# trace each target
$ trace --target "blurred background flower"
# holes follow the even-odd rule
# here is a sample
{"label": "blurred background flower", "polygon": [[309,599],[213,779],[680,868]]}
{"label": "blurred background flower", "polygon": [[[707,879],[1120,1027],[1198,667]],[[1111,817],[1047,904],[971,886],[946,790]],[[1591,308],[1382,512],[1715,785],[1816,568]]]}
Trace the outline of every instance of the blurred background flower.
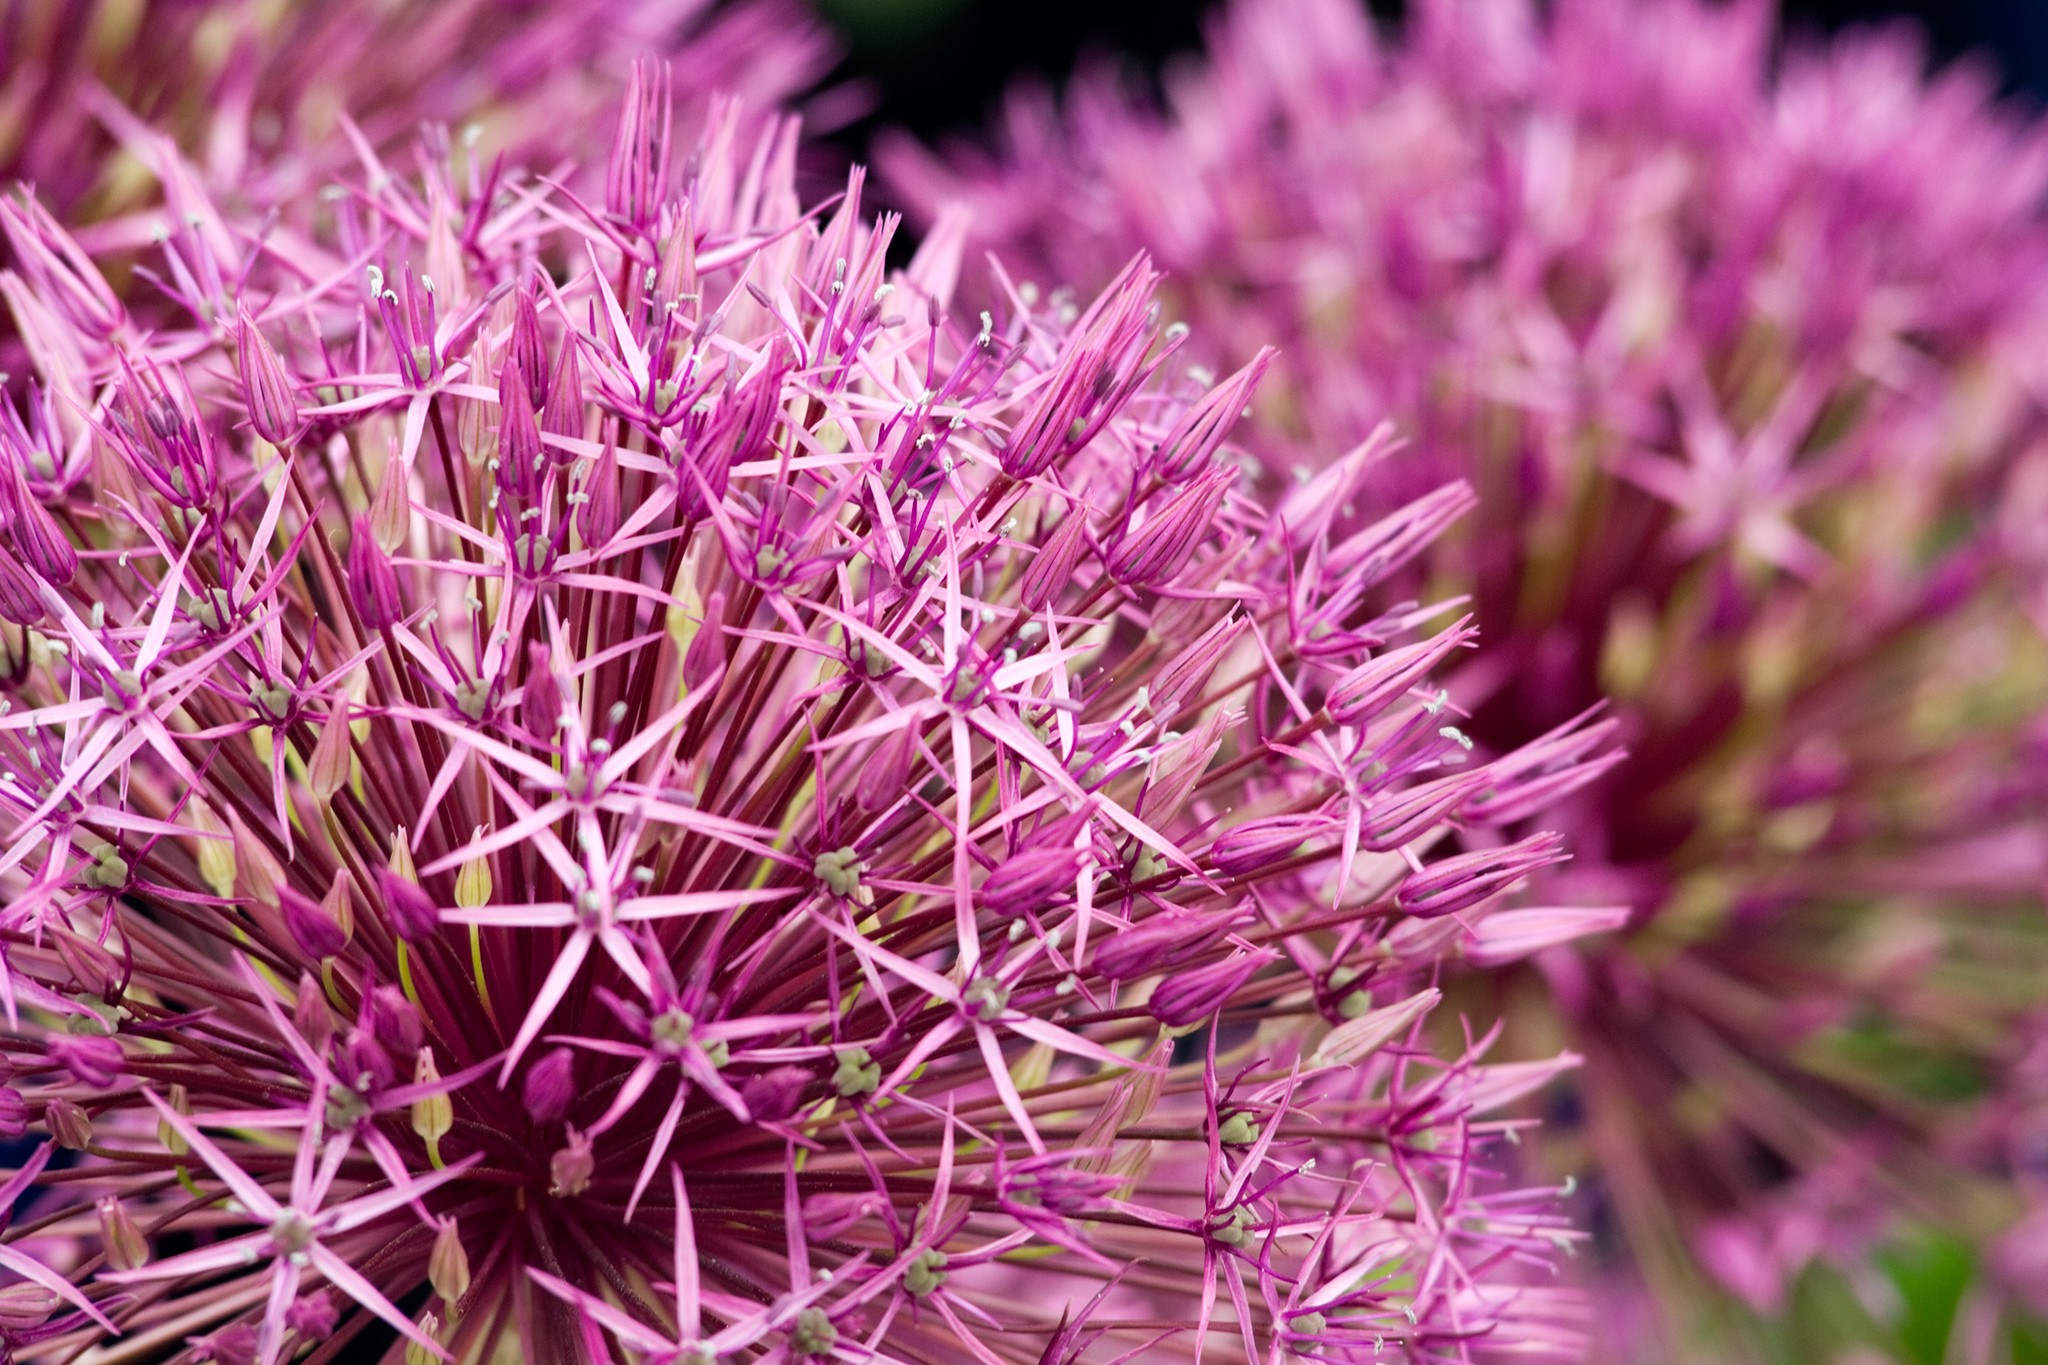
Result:
{"label": "blurred background flower", "polygon": [[2022,1022],[2043,996],[2041,719],[2048,694],[2040,521],[2048,475],[2040,357],[2048,320],[2048,142],[1978,67],[1927,68],[1910,31],[1849,31],[1826,41],[1782,40],[1768,5],[1661,2],[1418,4],[1393,34],[1346,0],[1244,0],[1215,17],[1205,61],[1169,65],[1157,92],[1097,62],[1057,100],[1027,84],[1009,96],[992,147],[885,140],[879,161],[920,222],[968,209],[964,230],[1027,276],[1097,280],[1140,244],[1168,269],[1171,306],[1193,326],[1189,354],[1225,370],[1278,345],[1246,439],[1276,478],[1311,468],[1390,418],[1408,444],[1389,459],[1388,497],[1413,496],[1455,474],[1473,480],[1479,509],[1417,564],[1418,591],[1474,593],[1487,646],[1451,685],[1481,746],[1515,746],[1607,698],[1631,759],[1576,801],[1575,837],[1598,848],[1547,880],[1546,899],[1638,908],[1620,948],[1544,954],[1528,978],[1498,972],[1459,983],[1535,1048],[1565,1036],[1589,1058],[1573,1097],[1619,1279],[1647,1278],[1667,1307],[1648,1357],[1719,1359],[1795,1348],[1821,1278],[1834,1273],[1871,1343],[1909,1350],[1869,1248],[1960,1247],[1977,1316],[2041,1290],[2020,1203],[2039,1152],[2025,1137]]}

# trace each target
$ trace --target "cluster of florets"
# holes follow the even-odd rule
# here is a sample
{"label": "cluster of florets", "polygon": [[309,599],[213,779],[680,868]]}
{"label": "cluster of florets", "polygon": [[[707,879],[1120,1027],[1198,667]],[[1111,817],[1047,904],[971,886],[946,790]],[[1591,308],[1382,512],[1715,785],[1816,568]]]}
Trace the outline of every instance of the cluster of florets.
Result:
{"label": "cluster of florets", "polygon": [[[1543,896],[1639,907],[1628,951],[1548,956],[1549,993],[1570,1023],[1611,1195],[1648,1269],[1784,1172],[1856,1163],[1922,1214],[1960,1207],[1954,1163],[1923,1159],[1948,1113],[2006,1065],[2013,1007],[2040,1000],[2043,792],[2036,755],[2048,693],[2041,514],[2048,480],[2039,359],[2048,292],[2048,143],[2039,127],[1991,107],[1991,82],[1967,68],[1927,80],[1910,34],[1850,34],[1821,49],[1780,48],[1768,4],[1662,0],[1424,0],[1391,44],[1352,0],[1241,0],[1218,24],[1207,64],[1167,72],[1167,109],[1085,75],[1062,109],[1029,92],[1012,101],[999,155],[895,149],[882,162],[922,214],[953,228],[964,200],[974,236],[1026,270],[1091,284],[1142,248],[1167,268],[1201,360],[1227,367],[1282,347],[1241,438],[1274,468],[1309,466],[1387,418],[1407,440],[1376,492],[1399,500],[1458,476],[1478,489],[1476,516],[1424,552],[1415,582],[1473,593],[1490,647],[1449,682],[1481,747],[1516,745],[1609,695],[1633,759],[1562,815],[1579,856]],[[1725,1277],[1770,1306],[1804,1257]]]}
{"label": "cluster of florets", "polygon": [[665,82],[636,70],[599,211],[530,181],[464,178],[429,145],[405,179],[368,154],[306,231],[266,235],[215,206],[167,142],[153,165],[220,270],[162,274],[182,325],[140,328],[66,229],[24,194],[3,207],[15,268],[0,277],[36,377],[0,426],[0,975],[6,1018],[0,1128],[29,1154],[0,1194],[0,1343],[25,1358],[120,1336],[127,1350],[243,1363],[404,1348],[412,1359],[655,1360],[1463,1359],[1480,1344],[1569,1349],[1573,1301],[1546,1277],[1571,1237],[1551,1189],[1503,1182],[1511,1105],[1573,1061],[1482,1062],[1489,1041],[1430,1018],[1446,959],[1501,963],[1612,925],[1618,912],[1506,907],[1523,880],[1567,855],[1530,817],[1605,767],[1603,727],[1580,724],[1485,762],[1431,676],[1474,639],[1457,603],[1406,600],[1387,585],[1472,499],[1458,483],[1338,536],[1385,452],[1367,443],[1276,504],[1258,501],[1228,439],[1263,362],[1215,387],[1188,374],[1142,258],[1085,308],[1018,287],[965,323],[949,312],[961,240],[939,233],[899,275],[884,266],[896,221],[864,217],[858,172],[831,211],[803,212],[793,189],[795,125],[773,121],[750,147],[727,105],[684,167],[671,156]]}
{"label": "cluster of florets", "polygon": [[[166,3],[116,7],[89,4],[9,7],[0,23],[0,178],[32,182],[52,207],[101,219],[148,207],[154,186],[119,154],[139,129],[177,141],[216,196],[286,212],[352,166],[359,141],[380,149],[409,148],[424,124],[453,129],[484,153],[558,177],[581,168],[601,169],[622,71],[645,53],[661,54],[685,91],[718,91],[761,109],[802,95],[830,65],[832,43],[808,9],[790,0],[751,0],[743,6],[696,0],[296,0],[289,4]],[[678,112],[693,136],[704,107],[691,101]],[[110,242],[135,241],[117,227],[106,233]]]}

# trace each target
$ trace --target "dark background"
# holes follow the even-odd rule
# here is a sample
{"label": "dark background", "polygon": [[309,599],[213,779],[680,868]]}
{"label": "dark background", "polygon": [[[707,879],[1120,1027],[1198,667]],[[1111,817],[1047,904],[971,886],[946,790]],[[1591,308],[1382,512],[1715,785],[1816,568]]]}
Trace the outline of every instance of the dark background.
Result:
{"label": "dark background", "polygon": [[[1215,6],[1202,0],[810,0],[841,33],[850,53],[839,74],[862,81],[876,98],[872,113],[832,138],[851,156],[862,156],[872,130],[893,124],[928,137],[979,128],[1014,77],[1029,72],[1058,79],[1083,53],[1122,54],[1151,71],[1173,53],[1199,50],[1205,15]],[[1875,19],[1906,17],[1922,25],[1941,61],[1966,53],[1988,55],[1999,65],[2009,91],[2043,105],[2048,99],[2048,0],[1781,0],[1789,28],[1811,33]],[[1374,11],[1389,19],[1399,16],[1401,0],[1372,0]]]}

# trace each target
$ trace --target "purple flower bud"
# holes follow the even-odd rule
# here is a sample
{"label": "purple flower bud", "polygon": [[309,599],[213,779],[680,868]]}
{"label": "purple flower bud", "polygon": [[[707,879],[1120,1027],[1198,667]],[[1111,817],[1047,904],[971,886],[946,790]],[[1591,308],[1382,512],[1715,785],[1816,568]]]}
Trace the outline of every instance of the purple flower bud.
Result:
{"label": "purple flower bud", "polygon": [[[520,288],[515,295],[515,310],[509,345],[508,367],[516,365],[524,382],[521,391],[535,405],[546,403],[549,371],[547,348],[538,315],[536,299],[530,289]],[[502,396],[503,373],[501,369],[500,379]]]}
{"label": "purple flower bud", "polygon": [[[573,336],[565,337],[552,378],[548,385],[542,408],[541,429],[547,434],[579,440],[584,436],[585,406],[577,344]],[[546,454],[558,465],[567,465],[575,459],[573,452],[558,446],[546,446]]]}
{"label": "purple flower bud", "polygon": [[338,1323],[339,1314],[332,1297],[325,1289],[297,1298],[286,1311],[285,1320],[287,1326],[305,1340],[315,1342],[323,1341],[332,1335]]}
{"label": "purple flower bud", "polygon": [[316,962],[338,955],[346,948],[349,940],[341,925],[331,918],[321,903],[287,885],[280,885],[278,894],[286,928],[300,951]]}
{"label": "purple flower bud", "polygon": [[113,1038],[100,1035],[51,1035],[48,1044],[49,1057],[86,1085],[100,1090],[112,1086],[125,1071],[125,1058],[119,1043]]}
{"label": "purple flower bud", "polygon": [[1371,852],[1384,852],[1400,847],[1435,826],[1489,778],[1483,769],[1454,774],[1402,790],[1380,794],[1368,807],[1362,817],[1360,846]]}
{"label": "purple flower bud", "polygon": [[1210,856],[1215,866],[1227,875],[1242,876],[1264,869],[1292,857],[1308,839],[1330,832],[1331,823],[1326,817],[1311,815],[1286,815],[1248,821],[1225,832],[1211,845]]}
{"label": "purple flower bud", "polygon": [[355,519],[347,560],[348,589],[353,606],[365,629],[374,633],[389,629],[403,619],[404,609],[398,580],[393,566],[375,540],[367,516],[360,516]]}
{"label": "purple flower bud", "polygon": [[79,565],[78,554],[43,504],[24,488],[21,492],[12,530],[12,549],[30,569],[54,586],[68,585],[76,575]]}
{"label": "purple flower bud", "polygon": [[792,1118],[801,1108],[803,1096],[812,1081],[811,1073],[798,1066],[779,1066],[749,1078],[740,1088],[741,1100],[756,1122],[765,1124],[780,1123]]}
{"label": "purple flower bud", "polygon": [[1150,1013],[1167,1027],[1183,1027],[1197,1023],[1214,1015],[1262,968],[1277,956],[1269,949],[1235,956],[1209,966],[1169,974],[1160,983],[1146,1005]]}
{"label": "purple flower bud", "polygon": [[1534,870],[1566,860],[1560,835],[1544,832],[1513,845],[1454,856],[1439,861],[1407,878],[1396,891],[1397,907],[1419,917],[1438,917],[1467,908],[1505,889]]}
{"label": "purple flower bud", "polygon": [[1200,914],[1183,910],[1165,910],[1117,933],[1090,949],[1090,966],[1112,981],[1134,979],[1165,970],[1204,952],[1249,919],[1241,907],[1226,914]]}
{"label": "purple flower bud", "polygon": [[1356,586],[1369,586],[1396,570],[1436,539],[1449,524],[1477,505],[1478,499],[1470,484],[1460,478],[1433,491],[1332,547],[1324,560],[1325,575],[1346,579]]}
{"label": "purple flower bud", "polygon": [[1157,311],[1151,295],[1159,277],[1142,254],[1132,260],[1072,327],[1060,356],[998,454],[1003,473],[1014,479],[1034,478],[1061,459],[1085,446],[1151,370],[1144,363],[1154,332]]}
{"label": "purple flower bud", "polygon": [[1215,387],[1206,397],[1188,409],[1158,449],[1153,466],[1165,481],[1176,483],[1205,468],[1246,407],[1252,393],[1276,355],[1272,347],[1262,347],[1248,364]]}
{"label": "purple flower bud", "polygon": [[119,330],[126,317],[120,301],[89,257],[35,198],[26,195],[20,203],[0,199],[0,228],[4,231],[25,274],[34,280],[65,321],[96,340],[106,340]]}
{"label": "purple flower bud", "polygon": [[1342,725],[1354,725],[1369,719],[1401,698],[1456,648],[1469,646],[1478,634],[1466,618],[1429,640],[1390,651],[1350,671],[1331,688],[1325,704],[1332,718]]}
{"label": "purple flower bud", "polygon": [[522,1099],[528,1115],[534,1122],[545,1124],[565,1118],[575,1097],[574,1082],[574,1053],[567,1047],[558,1047],[545,1054],[527,1069],[522,1088]]}
{"label": "purple flower bud", "polygon": [[1041,843],[1012,854],[991,872],[980,889],[980,898],[985,908],[999,915],[1014,916],[1038,910],[1050,904],[1064,891],[1072,888],[1079,870],[1079,854],[1071,844]]}
{"label": "purple flower bud", "polygon": [[387,919],[394,933],[401,939],[414,943],[425,942],[439,929],[440,913],[431,896],[417,884],[388,869],[381,869],[378,874],[378,886]]}
{"label": "purple flower bud", "polygon": [[4,547],[0,547],[0,617],[17,625],[30,626],[39,624],[46,613],[40,597],[37,579]]}
{"label": "purple flower bud", "polygon": [[242,394],[253,428],[265,440],[281,448],[297,437],[301,426],[296,395],[280,357],[256,325],[246,308],[238,304],[237,359],[242,385]]}
{"label": "purple flower bud", "polygon": [[723,625],[725,610],[725,597],[722,591],[713,593],[705,605],[702,623],[692,638],[682,662],[682,676],[685,687],[693,691],[706,686],[724,665],[726,637]]}
{"label": "purple flower bud", "polygon": [[1147,686],[1152,713],[1163,718],[1173,716],[1183,704],[1197,696],[1217,664],[1236,643],[1249,624],[1243,617],[1230,617],[1218,622],[1159,671],[1155,680]]}
{"label": "purple flower bud", "polygon": [[256,1328],[244,1323],[237,1323],[205,1337],[188,1339],[193,1361],[213,1362],[217,1365],[255,1365],[259,1355],[259,1336]]}
{"label": "purple flower bud", "polygon": [[366,1004],[364,1025],[394,1058],[408,1061],[415,1057],[425,1040],[423,1021],[417,1008],[396,985],[383,985],[373,990]]}
{"label": "purple flower bud", "polygon": [[23,1281],[0,1287],[0,1333],[26,1333],[45,1324],[61,1302],[54,1293],[35,1283]]}
{"label": "purple flower bud", "polygon": [[1019,586],[1019,601],[1026,609],[1034,613],[1046,609],[1073,580],[1075,570],[1088,546],[1086,538],[1087,514],[1080,505],[1069,508],[1064,519],[1034,557],[1025,572]]}
{"label": "purple flower bud", "polygon": [[564,698],[552,668],[552,655],[548,647],[538,642],[528,644],[527,668],[520,709],[521,723],[533,739],[544,745],[552,742],[563,714]]}
{"label": "purple flower bud", "polygon": [[22,1137],[27,1130],[29,1115],[27,1101],[20,1091],[10,1086],[0,1086],[0,1138],[11,1139]]}
{"label": "purple flower bud", "polygon": [[577,528],[587,550],[605,546],[617,533],[622,520],[621,490],[616,447],[608,442],[584,482],[582,490],[586,499],[577,512]]}
{"label": "purple flower bud", "polygon": [[862,810],[870,813],[883,810],[905,797],[917,752],[917,734],[915,725],[907,725],[880,741],[864,762],[855,780],[855,798]]}
{"label": "purple flower bud", "polygon": [[1481,967],[1500,966],[1590,935],[1619,930],[1627,924],[1632,911],[1624,907],[1582,907],[1532,908],[1502,911],[1486,915],[1475,927],[1465,949],[1466,959]]}
{"label": "purple flower bud", "polygon": [[359,1091],[375,1092],[390,1087],[398,1077],[398,1069],[390,1055],[372,1034],[361,1027],[351,1030],[343,1046],[340,1078],[345,1084]]}
{"label": "purple flower bud", "polygon": [[524,371],[516,358],[506,363],[499,375],[500,402],[497,486],[506,496],[529,500],[538,492],[539,462],[543,459],[539,428]]}
{"label": "purple flower bud", "polygon": [[131,1271],[139,1268],[149,1260],[148,1244],[133,1216],[117,1198],[110,1196],[97,1200],[102,1242],[108,1265],[119,1271]]}
{"label": "purple flower bud", "polygon": [[1172,579],[1185,567],[1209,530],[1238,471],[1227,467],[1214,469],[1179,490],[1165,506],[1152,513],[1138,528],[1125,534],[1111,549],[1104,562],[1110,576],[1126,586],[1142,587]]}
{"label": "purple flower bud", "polygon": [[551,1188],[550,1193],[556,1197],[578,1197],[588,1189],[595,1167],[594,1157],[590,1138],[573,1127],[568,1128],[568,1143],[552,1155],[550,1163]]}
{"label": "purple flower bud", "polygon": [[1589,758],[1593,751],[1610,742],[1620,723],[1611,719],[1580,729],[1592,713],[1587,712],[1489,765],[1487,787],[1464,804],[1460,817],[1497,827],[1509,825],[1537,813],[1607,772],[1627,756],[1618,748]]}
{"label": "purple flower bud", "polygon": [[294,1026],[303,1038],[318,1052],[324,1051],[335,1030],[332,1013],[318,979],[309,972],[303,972],[299,981],[293,1015]]}
{"label": "purple flower bud", "polygon": [[49,934],[74,986],[83,993],[111,1000],[120,988],[122,971],[120,963],[103,945],[77,934],[58,929]]}
{"label": "purple flower bud", "polygon": [[607,172],[606,205],[611,214],[643,230],[655,220],[666,197],[673,115],[668,64],[642,59],[635,60],[621,107]]}

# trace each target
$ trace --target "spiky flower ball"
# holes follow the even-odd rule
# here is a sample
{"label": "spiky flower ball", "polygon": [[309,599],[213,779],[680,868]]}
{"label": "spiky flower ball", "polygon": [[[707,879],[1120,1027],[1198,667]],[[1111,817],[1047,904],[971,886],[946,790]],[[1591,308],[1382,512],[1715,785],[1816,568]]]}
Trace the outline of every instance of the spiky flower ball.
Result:
{"label": "spiky flower ball", "polygon": [[[1482,763],[1429,678],[1474,635],[1455,605],[1407,602],[1383,585],[1470,501],[1457,486],[1340,538],[1330,525],[1372,483],[1380,448],[1361,446],[1277,506],[1254,500],[1227,440],[1253,375],[1210,389],[1184,378],[1142,259],[1085,309],[1020,294],[964,325],[947,316],[959,242],[932,241],[900,278],[884,269],[895,220],[863,217],[858,173],[829,215],[799,209],[790,124],[744,144],[729,110],[683,166],[635,79],[600,213],[523,182],[488,181],[482,199],[429,154],[409,181],[366,162],[307,235],[266,238],[212,207],[226,286],[194,287],[182,328],[139,329],[59,223],[19,200],[7,290],[39,376],[4,430],[0,754],[0,951],[7,1023],[0,1124],[28,1156],[2,1189],[0,1339],[17,1358],[68,1358],[79,1346],[196,1359],[947,1361],[1463,1359],[1484,1344],[1568,1352],[1578,1329],[1548,1263],[1571,1239],[1551,1188],[1513,1189],[1496,1177],[1519,1122],[1488,1117],[1573,1061],[1481,1062],[1489,1038],[1424,1032],[1445,958],[1503,961],[1611,924],[1610,913],[1500,908],[1517,884],[1566,855],[1531,813],[1600,768],[1582,729]],[[436,256],[443,211],[471,225],[464,250]]]}
{"label": "spiky flower ball", "polygon": [[[601,143],[616,104],[616,76],[631,60],[650,52],[669,60],[686,92],[723,92],[762,109],[802,93],[830,64],[830,41],[813,16],[786,0],[721,5],[712,0],[377,0],[300,0],[284,5],[201,0],[140,4],[95,2],[11,6],[0,20],[0,176],[34,182],[50,205],[102,217],[132,209],[148,181],[119,150],[136,126],[175,140],[217,192],[283,208],[321,188],[355,159],[344,120],[379,150],[405,151],[425,122],[482,142],[485,161],[499,155],[548,174],[604,166]],[[681,113],[693,135],[703,107],[695,102]]]}
{"label": "spiky flower ball", "polygon": [[2002,1181],[2013,1158],[1953,1132],[1955,1109],[2018,1058],[2010,1021],[2043,994],[2041,721],[2048,695],[2040,520],[2048,469],[2039,357],[2048,304],[2048,146],[2040,128],[1994,107],[1977,71],[1923,78],[1920,50],[1901,34],[1852,34],[1821,50],[1779,50],[1768,4],[1656,0],[1417,3],[1400,39],[1386,44],[1352,0],[1241,0],[1216,28],[1207,64],[1168,71],[1164,112],[1099,77],[1081,81],[1063,111],[1029,94],[1013,101],[1000,155],[935,160],[900,149],[884,163],[929,216],[964,198],[975,237],[1033,273],[1092,284],[1141,247],[1164,264],[1200,357],[1225,369],[1282,348],[1243,437],[1276,470],[1309,466],[1389,418],[1408,441],[1378,490],[1397,499],[1463,476],[1480,494],[1475,519],[1424,552],[1416,581],[1474,593],[1491,647],[1450,683],[1481,746],[1515,746],[1608,694],[1633,758],[1574,805],[1575,863],[1541,892],[1572,903],[1638,905],[1625,951],[1547,956],[1551,989],[1521,997],[1540,1037],[1554,1004],[1588,1063],[1581,1083],[1604,1184],[1643,1264],[1689,1306],[1704,1302],[1684,1263],[1696,1251],[1758,1304],[1773,1307],[1821,1237],[1777,1238],[1733,1222],[1787,1175],[1859,1173],[1856,1199],[1987,1231],[2014,1214],[2010,1185],[1974,1196],[1970,1169]]}

